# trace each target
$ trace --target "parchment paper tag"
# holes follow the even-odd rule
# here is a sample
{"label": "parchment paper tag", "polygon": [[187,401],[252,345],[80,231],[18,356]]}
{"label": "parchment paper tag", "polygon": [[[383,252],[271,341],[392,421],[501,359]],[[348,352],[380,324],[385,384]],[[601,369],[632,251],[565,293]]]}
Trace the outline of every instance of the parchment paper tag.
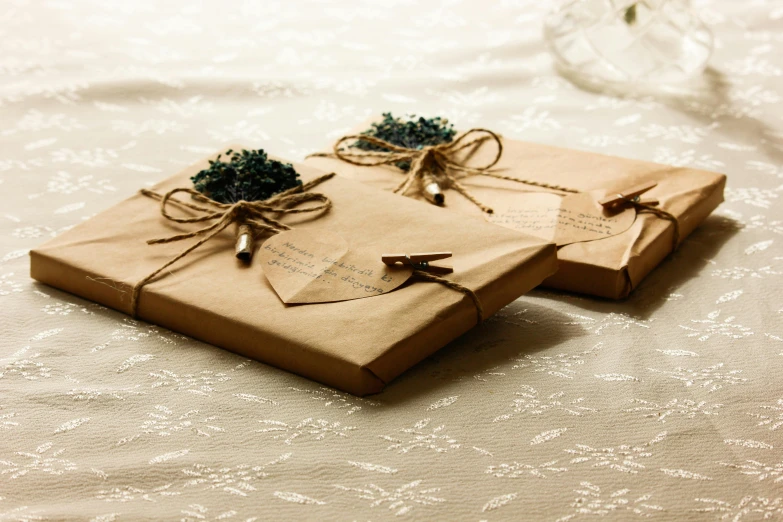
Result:
{"label": "parchment paper tag", "polygon": [[636,218],[636,209],[628,207],[618,212],[609,212],[598,203],[596,195],[589,193],[581,193],[562,196],[546,193],[530,193],[516,196],[513,203],[494,207],[495,213],[486,216],[487,220],[497,224],[549,240],[560,246],[574,243],[606,238],[622,233],[631,227]]}
{"label": "parchment paper tag", "polygon": [[290,230],[270,237],[260,248],[256,255],[260,258],[263,272],[283,302],[289,304],[330,302],[357,299],[386,293],[403,284],[412,274],[412,266],[387,266],[381,260],[381,253],[351,248],[342,236],[323,230],[313,233],[302,230]]}

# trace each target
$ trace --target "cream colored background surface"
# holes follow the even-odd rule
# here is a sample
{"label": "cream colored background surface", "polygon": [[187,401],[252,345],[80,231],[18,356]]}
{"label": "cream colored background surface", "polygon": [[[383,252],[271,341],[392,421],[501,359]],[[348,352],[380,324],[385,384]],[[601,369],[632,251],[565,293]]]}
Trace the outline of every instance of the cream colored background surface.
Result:
{"label": "cream colored background surface", "polygon": [[[174,2],[4,1],[0,7],[0,431],[0,520],[134,520],[157,517],[174,520],[331,519],[569,520],[654,518],[664,520],[783,520],[783,215],[781,205],[783,142],[783,2],[696,2],[718,37],[710,91],[677,103],[646,98],[618,99],[580,91],[554,74],[541,39],[542,2]],[[27,250],[229,141],[240,141],[297,160],[367,117],[385,110],[447,116],[462,129],[481,124],[513,137],[729,173],[728,202],[625,302],[616,303],[539,291],[517,301],[487,323],[409,372],[378,396],[362,400],[142,323],[29,280]]]}

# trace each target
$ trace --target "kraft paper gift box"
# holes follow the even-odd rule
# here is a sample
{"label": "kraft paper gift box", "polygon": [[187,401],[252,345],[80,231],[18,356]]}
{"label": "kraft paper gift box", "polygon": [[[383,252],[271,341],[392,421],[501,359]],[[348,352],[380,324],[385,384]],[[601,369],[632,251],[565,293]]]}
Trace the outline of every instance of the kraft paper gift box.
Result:
{"label": "kraft paper gift box", "polygon": [[[684,167],[677,167],[503,138],[501,160],[491,169],[503,175],[602,194],[613,194],[638,185],[654,181],[657,185],[643,196],[658,200],[658,207],[676,217],[678,224],[678,239],[673,223],[653,214],[640,212],[630,228],[620,234],[596,240],[571,243],[558,248],[559,270],[542,283],[546,287],[615,299],[624,298],[672,251],[675,238],[679,244],[722,202],[726,177],[722,174]],[[458,181],[480,202],[496,210],[495,216],[489,216],[476,205],[454,190],[444,190],[445,208],[476,217],[494,219],[505,208],[516,205],[524,206],[519,196],[544,189],[516,182],[473,174]],[[341,175],[387,191],[398,187],[405,173],[394,165],[362,166],[351,164],[337,158],[313,155],[307,158],[304,163],[323,170],[335,171]],[[485,143],[458,154],[467,166],[490,164],[498,149],[494,143]],[[429,205],[421,191],[413,187],[406,195]],[[356,129],[352,134],[358,134],[371,127],[369,121]],[[357,150],[343,147],[345,151]]]}
{"label": "kraft paper gift box", "polygon": [[[249,265],[234,257],[234,229],[232,225],[179,261],[141,288],[136,315],[141,319],[357,395],[377,393],[392,379],[477,324],[477,309],[470,297],[436,282],[410,280],[394,290],[361,299],[285,305],[265,275],[267,267],[259,254],[267,243],[258,237],[256,253]],[[443,211],[336,176],[311,189],[332,199],[332,208],[322,212],[276,216],[282,222],[313,237],[340,235],[351,251],[364,252],[374,268],[382,267],[382,253],[452,251],[453,274],[442,276],[475,292],[487,317],[536,286],[557,270],[555,245],[472,217]],[[148,246],[149,239],[191,232],[204,223],[175,223],[161,216],[159,201],[138,193],[31,251],[31,276],[42,282],[125,313],[130,313],[133,287],[199,238]],[[193,187],[189,178],[208,166],[206,158],[152,188],[161,194],[177,187]],[[324,173],[310,166],[293,164],[305,182]],[[176,208],[170,212],[189,216],[188,208]]]}

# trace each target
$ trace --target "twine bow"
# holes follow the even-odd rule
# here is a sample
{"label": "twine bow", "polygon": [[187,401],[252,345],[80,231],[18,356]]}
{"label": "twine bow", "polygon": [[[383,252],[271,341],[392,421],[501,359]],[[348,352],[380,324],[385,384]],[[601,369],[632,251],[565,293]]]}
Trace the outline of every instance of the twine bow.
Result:
{"label": "twine bow", "polygon": [[[453,188],[485,212],[492,214],[494,210],[477,200],[459,180],[472,175],[479,175],[512,181],[524,184],[567,193],[579,193],[579,190],[559,185],[502,175],[492,169],[498,162],[502,155],[503,148],[500,136],[488,129],[474,128],[462,134],[451,142],[432,146],[426,146],[419,149],[399,146],[373,136],[361,134],[344,136],[335,143],[332,153],[317,153],[309,155],[316,157],[333,157],[357,166],[369,166],[392,165],[402,161],[411,161],[410,169],[405,173],[405,178],[392,192],[405,195],[416,182],[420,191],[432,201],[442,205],[444,201],[443,195],[438,196],[428,192],[428,186],[434,183],[440,188]],[[488,141],[493,141],[498,145],[495,157],[484,166],[466,166],[467,159],[458,158],[456,154],[472,146],[479,146]],[[638,198],[629,198],[618,193],[618,196],[636,209],[638,213],[646,212],[671,222],[674,226],[672,251],[676,250],[680,240],[680,227],[676,216],[662,209],[640,202]],[[349,150],[341,147],[344,143],[351,141],[361,141],[385,149],[384,151],[367,151],[354,148]],[[467,140],[470,135],[474,135],[473,139]]]}
{"label": "twine bow", "polygon": [[[451,142],[419,148],[410,148],[396,145],[375,137],[363,134],[344,136],[335,143],[332,153],[317,153],[310,156],[333,157],[357,166],[369,166],[392,165],[402,161],[410,161],[410,169],[405,173],[405,179],[392,191],[404,195],[415,185],[436,204],[443,204],[444,199],[439,189],[452,188],[458,192],[486,213],[493,213],[493,209],[477,200],[459,180],[474,175],[482,175],[565,192],[577,192],[568,188],[536,181],[505,176],[491,170],[498,162],[502,156],[503,148],[500,136],[488,129],[474,128],[462,134]],[[467,158],[459,158],[456,154],[472,146],[480,146],[489,141],[494,141],[497,146],[495,156],[483,166],[467,166]],[[367,151],[354,148],[342,148],[343,143],[356,140],[386,149],[382,151]],[[438,189],[434,194],[429,188],[434,182]]]}
{"label": "twine bow", "polygon": [[[131,316],[137,316],[139,298],[142,288],[166,269],[192,252],[213,238],[233,223],[238,223],[238,234],[248,233],[255,235],[265,232],[275,234],[292,228],[266,215],[268,213],[283,214],[306,213],[328,210],[332,205],[331,201],[325,194],[306,192],[311,188],[335,176],[334,172],[319,177],[307,183],[280,193],[266,200],[260,201],[241,201],[231,204],[217,202],[193,189],[187,188],[176,188],[163,195],[147,189],[140,191],[143,195],[160,200],[160,212],[163,217],[177,223],[213,223],[195,231],[162,238],[147,240],[148,245],[174,242],[200,236],[201,239],[184,250],[136,284],[133,288],[131,302]],[[166,208],[169,203],[175,203],[180,206],[196,211],[199,215],[192,217],[179,217],[171,215]],[[186,202],[172,197],[179,192],[190,194],[194,200],[204,205]],[[319,205],[302,208],[291,208],[303,203],[312,201],[320,202]]]}
{"label": "twine bow", "polygon": [[[131,313],[133,317],[137,316],[139,298],[142,288],[157,277],[163,271],[213,238],[233,223],[237,223],[237,236],[249,232],[253,236],[265,232],[276,234],[292,228],[266,215],[268,213],[287,214],[317,212],[331,208],[332,202],[325,194],[306,192],[311,188],[335,176],[335,173],[329,173],[302,185],[283,192],[263,201],[240,201],[232,204],[220,203],[193,189],[187,188],[176,188],[162,195],[150,190],[142,189],[141,193],[146,196],[160,200],[160,211],[162,216],[177,223],[198,223],[214,221],[214,223],[192,232],[167,237],[148,240],[147,244],[157,244],[174,242],[202,235],[200,240],[187,248],[143,279],[132,288]],[[477,312],[477,321],[480,325],[484,318],[484,309],[476,293],[463,285],[416,269],[414,273],[420,280],[435,282],[466,295],[472,300]],[[177,217],[170,214],[167,209],[169,202],[193,210],[201,215],[193,217]],[[204,204],[200,205],[172,198],[179,192],[190,194],[194,200]],[[318,200],[319,205],[302,208],[291,208],[303,203]]]}

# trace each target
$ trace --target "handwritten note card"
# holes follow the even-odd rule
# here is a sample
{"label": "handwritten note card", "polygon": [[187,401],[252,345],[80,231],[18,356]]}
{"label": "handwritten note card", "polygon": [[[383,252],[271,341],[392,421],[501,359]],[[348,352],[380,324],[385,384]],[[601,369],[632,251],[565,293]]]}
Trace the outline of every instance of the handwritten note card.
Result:
{"label": "handwritten note card", "polygon": [[399,265],[392,267],[385,265],[381,260],[381,253],[351,248],[342,236],[326,231],[320,231],[316,234],[302,230],[290,230],[271,237],[260,248],[258,253],[264,273],[283,302],[290,304],[342,301],[374,296],[389,292],[404,283],[412,275],[412,268]]}
{"label": "handwritten note card", "polygon": [[517,196],[511,203],[495,208],[495,213],[487,216],[488,221],[552,241],[559,246],[577,242],[590,241],[610,237],[621,233],[629,229],[635,220],[636,212],[634,208],[626,208],[618,212],[608,212],[598,203],[595,195],[588,193],[571,194],[566,196],[544,193],[531,193]]}

